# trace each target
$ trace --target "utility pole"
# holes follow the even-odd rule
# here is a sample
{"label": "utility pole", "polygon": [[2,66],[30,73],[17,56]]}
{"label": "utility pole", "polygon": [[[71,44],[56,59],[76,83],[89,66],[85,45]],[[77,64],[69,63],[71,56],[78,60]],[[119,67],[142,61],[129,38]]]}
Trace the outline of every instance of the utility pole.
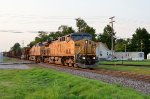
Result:
{"label": "utility pole", "polygon": [[125,54],[126,52],[126,44],[124,44],[125,46]]}
{"label": "utility pole", "polygon": [[108,18],[111,20],[110,23],[112,27],[111,40],[112,45],[111,43],[112,47],[111,45],[112,56],[112,60],[113,60],[113,56],[114,52],[113,54],[114,46],[113,38],[114,34],[113,23],[116,21],[112,20],[116,17],[115,16]]}
{"label": "utility pole", "polygon": [[22,40],[22,48],[23,50],[21,52],[21,59],[23,59],[25,55],[25,54],[24,50],[25,52],[24,47],[24,40]]}
{"label": "utility pole", "polygon": [[24,40],[22,40],[22,48],[24,48]]}
{"label": "utility pole", "polygon": [[143,48],[142,47],[143,43],[141,39],[141,53]]}

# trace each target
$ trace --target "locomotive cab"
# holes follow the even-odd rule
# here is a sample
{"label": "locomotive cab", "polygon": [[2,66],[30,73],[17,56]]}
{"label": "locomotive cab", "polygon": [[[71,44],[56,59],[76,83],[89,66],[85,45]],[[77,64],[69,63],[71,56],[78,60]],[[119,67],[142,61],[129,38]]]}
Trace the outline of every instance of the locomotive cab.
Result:
{"label": "locomotive cab", "polygon": [[93,40],[92,42],[92,35],[91,35],[87,33],[75,33],[70,36],[73,41],[74,39],[75,45],[75,61],[78,66],[82,68],[92,68],[96,67],[96,61],[97,63],[96,57],[96,53],[95,55],[96,51],[96,44]]}

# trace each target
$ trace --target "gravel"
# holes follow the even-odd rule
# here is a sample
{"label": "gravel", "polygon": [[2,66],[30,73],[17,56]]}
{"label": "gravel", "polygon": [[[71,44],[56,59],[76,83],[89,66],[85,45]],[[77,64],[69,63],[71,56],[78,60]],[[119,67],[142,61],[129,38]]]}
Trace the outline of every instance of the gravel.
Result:
{"label": "gravel", "polygon": [[26,65],[20,64],[11,64],[9,65],[0,65],[0,69],[29,69],[30,67]]}
{"label": "gravel", "polygon": [[56,70],[61,71],[75,75],[76,75],[88,78],[102,81],[113,84],[117,84],[121,85],[125,87],[130,87],[142,93],[146,94],[150,94],[150,83],[141,81],[134,80],[126,78],[120,77],[115,77],[113,76],[100,74],[89,72],[77,70],[74,70],[67,68],[58,67],[50,65],[44,64],[38,64],[44,66],[44,67],[48,67]]}

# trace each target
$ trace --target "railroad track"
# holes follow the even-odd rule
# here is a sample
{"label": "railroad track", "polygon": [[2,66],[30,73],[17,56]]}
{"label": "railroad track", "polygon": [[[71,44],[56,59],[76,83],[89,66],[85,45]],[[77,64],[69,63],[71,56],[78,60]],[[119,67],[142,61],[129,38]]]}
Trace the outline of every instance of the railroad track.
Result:
{"label": "railroad track", "polygon": [[98,73],[103,74],[110,75],[118,77],[123,77],[131,79],[136,80],[147,82],[149,82],[150,84],[150,75],[143,75],[134,73],[119,71],[106,70],[102,69],[96,69],[95,72]]}
{"label": "railroad track", "polygon": [[104,65],[113,66],[113,65],[118,66],[131,66],[140,67],[138,66],[143,67],[150,67],[150,65],[145,65],[133,64],[102,64],[104,63],[100,64],[100,65]]}
{"label": "railroad track", "polygon": [[96,68],[92,70],[79,68],[65,66],[52,64],[43,63],[39,63],[39,65],[42,65],[44,67],[49,67],[47,68],[51,67],[48,65],[55,66],[61,68],[69,69],[78,70],[82,71],[95,73],[100,74],[108,75],[116,77],[122,77],[130,79],[142,81],[150,83],[150,75],[144,75],[132,73],[129,72],[117,71],[108,70]]}

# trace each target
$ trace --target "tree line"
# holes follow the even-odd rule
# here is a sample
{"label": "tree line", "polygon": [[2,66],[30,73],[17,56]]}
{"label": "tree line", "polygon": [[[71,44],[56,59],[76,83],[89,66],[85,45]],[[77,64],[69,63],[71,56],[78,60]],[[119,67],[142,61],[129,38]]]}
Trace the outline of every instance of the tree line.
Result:
{"label": "tree line", "polygon": [[[28,47],[31,47],[37,43],[42,42],[53,40],[58,38],[59,37],[72,33],[77,32],[81,32],[90,33],[93,37],[93,41],[105,43],[108,47],[110,50],[111,48],[111,41],[112,31],[113,31],[111,26],[109,25],[105,26],[103,30],[103,33],[96,34],[96,29],[95,29],[87,24],[83,19],[79,18],[78,18],[74,20],[76,20],[76,24],[77,30],[73,29],[71,26],[63,25],[59,26],[57,31],[55,32],[51,32],[49,33],[44,31],[40,31],[39,30],[37,38],[36,36],[34,40],[28,44]],[[113,33],[113,39],[115,43],[114,44],[114,50],[118,52],[124,52],[125,50],[129,52],[130,51],[143,51],[145,54],[145,58],[150,51],[150,35],[148,31],[144,28],[140,28],[140,27],[135,30],[135,33],[133,33],[132,38],[122,39],[124,38],[116,38],[116,33]],[[21,44],[17,43],[11,48],[11,50],[15,50],[17,51],[21,49],[20,45]]]}

